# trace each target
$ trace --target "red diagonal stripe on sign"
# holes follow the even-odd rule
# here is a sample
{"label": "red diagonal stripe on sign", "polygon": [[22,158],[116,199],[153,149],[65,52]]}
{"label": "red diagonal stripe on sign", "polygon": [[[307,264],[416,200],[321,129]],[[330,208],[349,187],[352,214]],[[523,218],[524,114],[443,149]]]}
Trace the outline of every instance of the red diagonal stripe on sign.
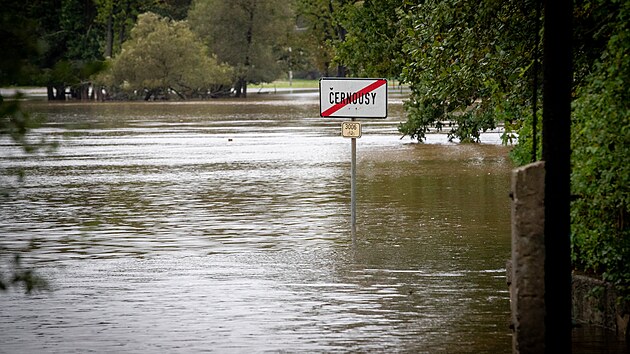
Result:
{"label": "red diagonal stripe on sign", "polygon": [[[357,98],[362,96],[380,87],[385,84],[386,84],[386,80],[381,79],[377,80],[364,88],[356,92]],[[350,103],[351,100],[346,100],[346,102],[339,103],[334,105],[323,112],[321,114],[322,117],[327,117],[331,115]],[[354,92],[353,94],[352,96],[354,96]]]}

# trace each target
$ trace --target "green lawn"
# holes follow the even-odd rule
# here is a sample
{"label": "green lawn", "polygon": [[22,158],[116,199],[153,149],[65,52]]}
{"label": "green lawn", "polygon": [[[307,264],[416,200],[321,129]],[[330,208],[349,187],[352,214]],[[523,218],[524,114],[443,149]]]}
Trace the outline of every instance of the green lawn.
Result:
{"label": "green lawn", "polygon": [[271,83],[266,83],[258,85],[253,85],[254,87],[259,88],[263,87],[264,88],[319,88],[319,80],[293,79],[292,81],[292,85],[290,85],[288,80],[277,80]]}

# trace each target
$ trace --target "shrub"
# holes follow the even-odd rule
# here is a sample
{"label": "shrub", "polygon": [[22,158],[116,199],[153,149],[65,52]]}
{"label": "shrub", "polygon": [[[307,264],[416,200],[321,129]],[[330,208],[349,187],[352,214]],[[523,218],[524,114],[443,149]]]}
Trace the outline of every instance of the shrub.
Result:
{"label": "shrub", "polygon": [[[601,274],[605,280],[614,284],[625,302],[630,302],[630,209],[630,93],[627,84],[630,73],[630,39],[627,16],[626,20],[609,40],[608,46],[585,85],[579,91],[573,107],[572,144],[572,192],[577,198],[572,204],[572,259],[576,268]],[[630,14],[630,5],[620,12],[620,19]]]}

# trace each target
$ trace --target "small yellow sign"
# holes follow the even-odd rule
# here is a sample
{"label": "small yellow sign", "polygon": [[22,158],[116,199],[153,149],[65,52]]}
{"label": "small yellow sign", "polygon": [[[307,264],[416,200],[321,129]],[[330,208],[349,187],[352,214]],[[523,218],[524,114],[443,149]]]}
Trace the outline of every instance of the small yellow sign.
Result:
{"label": "small yellow sign", "polygon": [[353,122],[343,122],[341,125],[342,136],[348,138],[360,138],[362,134],[361,124],[358,122]]}

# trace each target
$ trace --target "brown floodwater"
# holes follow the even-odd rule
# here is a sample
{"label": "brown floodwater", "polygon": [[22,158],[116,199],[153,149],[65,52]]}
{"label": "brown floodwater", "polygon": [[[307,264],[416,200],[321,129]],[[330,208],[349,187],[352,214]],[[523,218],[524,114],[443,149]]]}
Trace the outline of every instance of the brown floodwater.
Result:
{"label": "brown floodwater", "polygon": [[[1,141],[0,162],[2,185],[10,187],[0,206],[0,246],[16,251],[33,241],[34,248],[23,255],[26,265],[35,265],[51,284],[51,291],[28,295],[14,289],[0,296],[0,352],[233,352],[435,352],[511,353],[508,292],[505,282],[505,261],[510,257],[509,148],[499,144],[499,132],[484,134],[481,144],[450,144],[444,134],[431,134],[424,145],[400,138],[395,126],[404,119],[400,99],[390,94],[389,119],[364,121],[363,135],[358,141],[357,194],[357,234],[353,241],[350,226],[350,140],[340,137],[340,120],[319,118],[316,93],[253,96],[249,99],[194,102],[27,104],[30,110],[47,116],[47,123],[36,133],[60,144],[54,153],[27,156],[5,139]],[[21,182],[14,175],[19,169],[25,173]]]}

